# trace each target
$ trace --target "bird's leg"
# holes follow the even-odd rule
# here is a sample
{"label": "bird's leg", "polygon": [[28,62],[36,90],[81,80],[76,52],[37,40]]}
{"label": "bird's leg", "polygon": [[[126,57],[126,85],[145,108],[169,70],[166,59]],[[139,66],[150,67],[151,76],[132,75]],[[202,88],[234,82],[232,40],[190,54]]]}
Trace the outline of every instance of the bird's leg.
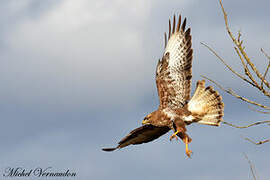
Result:
{"label": "bird's leg", "polygon": [[183,120],[179,118],[176,118],[173,123],[172,125],[174,130],[175,131],[177,131],[170,136],[170,142],[174,137],[177,141],[178,140],[177,136],[178,136],[182,139],[181,135],[180,137],[179,135],[183,132],[184,133],[186,131],[185,124]]}
{"label": "bird's leg", "polygon": [[185,151],[186,151],[186,155],[190,158],[191,158],[192,151],[190,149],[189,151],[188,145],[191,141],[191,138],[187,137],[189,136],[187,135],[186,134],[183,140],[183,142],[184,142],[186,146]]}
{"label": "bird's leg", "polygon": [[184,133],[186,132],[185,123],[181,118],[178,118],[174,119],[174,120],[172,125],[175,132],[175,133],[170,136],[170,142],[173,138],[177,138],[175,139],[178,140],[177,136],[181,138],[182,139],[183,139],[180,134]]}
{"label": "bird's leg", "polygon": [[180,131],[177,130],[175,133],[170,136],[170,142],[173,138],[177,138],[175,139],[178,140],[177,135]]}
{"label": "bird's leg", "polygon": [[177,127],[176,130],[176,132],[170,136],[170,142],[173,138],[177,138],[175,139],[178,140],[177,136],[178,136],[182,139],[183,139],[181,135],[182,134],[186,131],[186,129],[182,127]]}

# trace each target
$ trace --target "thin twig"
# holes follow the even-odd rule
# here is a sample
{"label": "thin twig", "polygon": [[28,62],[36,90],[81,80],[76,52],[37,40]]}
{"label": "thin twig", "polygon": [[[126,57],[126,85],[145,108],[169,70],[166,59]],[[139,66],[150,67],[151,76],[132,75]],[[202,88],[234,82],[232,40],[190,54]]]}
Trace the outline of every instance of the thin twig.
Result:
{"label": "thin twig", "polygon": [[261,121],[257,122],[244,126],[239,126],[229,123],[225,121],[222,121],[222,123],[232,127],[241,129],[245,128],[249,128],[249,127],[258,125],[268,123],[270,123],[270,120],[265,120],[267,121]]}
{"label": "thin twig", "polygon": [[[244,69],[245,74],[248,78],[244,77],[244,76],[237,72],[230,66],[211,48],[205,44],[201,43],[211,51],[229,70],[234,74],[238,76],[238,77],[251,85],[256,88],[266,96],[270,98],[270,91],[265,89],[264,88],[264,84],[270,90],[270,83],[266,79],[267,74],[270,68],[270,57],[261,49],[262,52],[266,57],[269,61],[268,65],[263,75],[259,72],[255,65],[252,62],[248,56],[243,45],[243,41],[241,39],[241,33],[242,32],[238,31],[238,36],[235,38],[229,27],[227,14],[224,8],[221,0],[219,0],[220,5],[224,16],[225,26],[228,33],[235,46],[234,48],[237,54],[240,59]],[[261,104],[238,95],[231,89],[226,89],[216,82],[202,75],[203,78],[207,79],[213,83],[217,86],[222,90],[231,95],[241,100],[265,109],[270,111],[270,107]],[[256,125],[268,123],[270,124],[270,120],[267,121],[261,121],[257,122],[244,126],[239,126],[223,121],[223,125],[224,124],[237,128],[248,128]],[[253,178],[256,180],[256,173],[254,166],[248,158],[246,154],[244,154],[249,163]],[[270,141],[269,139],[263,141],[255,142],[248,138],[244,138],[247,140],[257,145],[263,144]],[[270,114],[270,112],[266,111],[254,110],[261,113]],[[258,78],[261,82],[257,81]],[[255,77],[254,79],[253,74]]]}
{"label": "thin twig", "polygon": [[219,0],[221,8],[222,8],[222,10],[224,17],[226,29],[231,38],[235,44],[238,44],[237,41],[234,37],[232,33],[229,28],[227,17],[227,13],[226,13],[221,0]]}
{"label": "thin twig", "polygon": [[252,107],[253,106],[249,106],[247,107],[253,111],[264,114],[270,114],[270,111],[264,111],[258,110]]}
{"label": "thin twig", "polygon": [[202,42],[200,43],[203,45],[211,51],[224,65],[233,73],[243,80],[247,82],[253,86],[255,87],[257,86],[250,81],[234,70],[233,70],[231,66],[230,66],[225,62],[223,58],[222,58],[210,47],[206,44]]}
{"label": "thin twig", "polygon": [[[269,58],[268,53],[267,55],[261,47],[262,54],[263,53],[265,55],[268,60],[269,60],[268,65],[263,76],[263,79],[265,79],[267,74],[270,67],[270,56]],[[262,89],[263,88],[263,84],[264,82],[262,79],[261,84]]]}
{"label": "thin twig", "polygon": [[263,105],[254,101],[248,99],[241,96],[240,96],[233,91],[232,89],[228,89],[228,90],[224,88],[219,84],[213,80],[205,76],[202,75],[200,76],[208,80],[213,83],[217,86],[222,90],[231,95],[241,100],[254,105],[258,106],[267,110],[270,110],[270,107]]}
{"label": "thin twig", "polygon": [[259,86],[255,79],[253,77],[249,69],[248,68],[247,64],[244,62],[243,58],[240,53],[238,49],[235,47],[234,48],[235,50],[238,55],[238,56],[240,59],[244,68],[245,73],[249,78],[251,80],[255,87]]}
{"label": "thin twig", "polygon": [[248,156],[244,153],[243,153],[245,158],[246,158],[249,164],[250,169],[254,180],[257,180],[256,175],[255,167],[254,167],[253,163],[249,160]]}
{"label": "thin twig", "polygon": [[[261,74],[257,69],[250,59],[247,54],[244,50],[244,47],[242,45],[242,41],[240,41],[240,37],[241,35],[239,32],[238,36],[238,40],[234,37],[229,27],[228,22],[227,14],[224,8],[221,0],[219,0],[220,4],[224,17],[226,29],[229,35],[233,42],[237,47],[246,61],[247,63],[255,73],[260,80],[270,89],[270,83],[265,80]],[[265,95],[269,97],[270,97],[270,92],[267,91],[260,86],[254,86],[256,87]]]}
{"label": "thin twig", "polygon": [[[257,69],[253,63],[252,63],[250,59],[247,55],[245,51],[243,50],[242,46],[238,46],[238,47],[245,59],[252,69],[256,74],[258,78],[262,80],[265,85],[269,88],[270,88],[270,83],[269,83],[265,80],[261,74]],[[259,88],[262,88],[258,86],[258,89],[262,90],[264,90]],[[269,93],[265,94],[268,95],[270,97]],[[261,92],[265,93],[264,91]]]}
{"label": "thin twig", "polygon": [[270,142],[270,139],[265,140],[256,142],[257,141],[254,141],[248,138],[243,138],[246,140],[256,145],[260,145],[265,143]]}

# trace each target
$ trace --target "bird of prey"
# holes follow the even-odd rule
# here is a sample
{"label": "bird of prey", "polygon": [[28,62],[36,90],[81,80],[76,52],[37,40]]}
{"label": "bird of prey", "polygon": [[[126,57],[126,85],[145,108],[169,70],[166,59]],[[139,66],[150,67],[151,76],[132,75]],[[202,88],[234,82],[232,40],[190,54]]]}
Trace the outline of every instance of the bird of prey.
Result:
{"label": "bird of prey", "polygon": [[179,15],[177,25],[175,16],[174,14],[172,25],[169,19],[169,26],[168,39],[165,32],[165,50],[162,58],[158,62],[156,70],[156,82],[160,104],[157,110],[147,115],[142,122],[142,126],[133,130],[119,142],[117,146],[113,148],[103,148],[104,151],[111,151],[125,147],[132,144],[135,145],[149,142],[154,140],[167,133],[168,131],[173,130],[174,133],[170,136],[170,140],[178,137],[182,139],[186,146],[186,153],[189,158],[192,152],[188,147],[188,145],[192,140],[187,134],[186,126],[192,123],[197,123],[215,126],[219,126],[223,116],[224,105],[221,96],[211,86],[205,87],[205,80],[199,81],[198,80],[194,95],[190,98],[192,71],[192,66],[193,52],[191,40],[190,28],[186,29],[186,17],[181,25],[181,15]]}

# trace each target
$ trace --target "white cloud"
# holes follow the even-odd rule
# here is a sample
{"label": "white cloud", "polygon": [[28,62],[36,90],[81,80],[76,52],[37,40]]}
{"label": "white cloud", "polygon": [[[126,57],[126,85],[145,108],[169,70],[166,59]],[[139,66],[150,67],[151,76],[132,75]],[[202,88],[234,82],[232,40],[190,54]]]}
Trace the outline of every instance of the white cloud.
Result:
{"label": "white cloud", "polygon": [[[12,60],[8,62],[9,69],[6,73],[5,80],[11,81],[14,87],[20,87],[14,96],[23,96],[36,88],[39,92],[38,97],[44,95],[47,97],[63,96],[53,90],[61,91],[64,96],[72,97],[72,91],[66,90],[69,88],[77,89],[85,95],[79,95],[81,100],[90,93],[95,100],[102,99],[107,99],[116,100],[115,93],[119,96],[121,94],[127,98],[134,98],[128,93],[129,86],[136,87],[133,81],[140,78],[143,82],[143,76],[145,59],[143,57],[142,51],[143,25],[149,16],[150,8],[150,2],[138,1],[131,2],[118,0],[112,1],[98,1],[94,3],[85,0],[77,1],[70,0],[64,1],[56,7],[50,9],[38,18],[27,17],[18,22],[5,38],[6,45],[15,55],[10,54],[5,57]],[[16,80],[15,72],[19,72],[23,75]],[[110,92],[111,94],[105,95],[100,92],[103,88],[104,93]],[[26,84],[33,84],[31,89]],[[39,98],[34,98],[39,101]]]}
{"label": "white cloud", "polygon": [[[107,101],[120,103],[124,101],[125,106],[139,97],[133,95],[143,94],[150,87],[154,90],[154,73],[156,60],[161,54],[161,37],[164,30],[159,27],[167,27],[167,23],[159,20],[156,15],[171,13],[170,8],[177,9],[173,12],[183,11],[183,16],[191,16],[195,13],[189,10],[194,1],[181,1],[181,5],[176,0],[170,4],[160,1],[153,3],[141,0],[129,2],[122,0],[109,1],[105,0],[93,2],[85,0],[75,1],[71,0],[61,1],[47,9],[39,17],[28,16],[26,9],[32,10],[31,0],[18,4],[10,3],[9,7],[14,10],[9,15],[19,12],[23,12],[25,17],[15,21],[13,28],[8,30],[3,40],[8,51],[3,55],[4,60],[1,64],[3,76],[0,77],[3,82],[8,82],[4,87],[14,99],[21,99],[21,101],[33,101],[37,103],[45,97],[47,101],[56,97],[63,103],[68,103],[67,100],[78,103],[88,100],[99,102],[101,106]],[[193,44],[194,50],[194,80],[200,78],[199,75],[208,72],[220,79],[227,79],[223,76],[217,77],[223,67],[209,51],[199,44],[201,40],[215,47],[220,54],[227,59],[229,63],[235,63],[236,58],[231,55],[229,40],[224,30],[224,23],[221,16],[219,25],[212,25],[210,20],[196,17],[192,19],[188,18],[188,26],[192,25]],[[265,36],[252,36],[249,41],[254,48],[257,39],[264,39],[263,44],[267,45]],[[220,67],[209,71],[209,64]],[[163,12],[157,7],[163,6]],[[211,27],[212,33],[207,27]],[[156,31],[159,35],[157,40]]]}
{"label": "white cloud", "polygon": [[[194,50],[193,85],[198,78],[200,74],[210,73],[212,77],[241,93],[246,91],[246,86],[233,79],[230,73],[223,71],[224,66],[220,64],[212,54],[198,43],[202,41],[214,46],[217,51],[233,65],[236,61],[230,50],[231,46],[226,33],[220,9],[212,9],[218,7],[218,2],[206,1],[146,1],[106,0],[94,1],[80,0],[50,1],[51,5],[41,11],[34,9],[42,5],[33,5],[33,1],[11,1],[7,4],[9,12],[4,10],[4,6],[0,6],[0,23],[5,25],[0,31],[0,82],[1,116],[3,120],[0,138],[9,135],[8,140],[1,138],[5,141],[2,150],[3,164],[9,164],[24,163],[35,166],[37,159],[46,164],[48,158],[55,158],[57,165],[67,164],[66,159],[70,160],[70,166],[78,169],[86,177],[90,175],[89,170],[95,170],[92,179],[100,175],[104,169],[111,169],[104,173],[104,177],[115,177],[115,172],[120,168],[126,172],[118,179],[129,179],[129,169],[136,169],[141,175],[150,177],[161,166],[153,166],[148,172],[144,170],[152,163],[143,161],[147,153],[154,163],[158,164],[161,160],[155,158],[157,154],[176,154],[176,161],[172,162],[170,158],[163,157],[166,161],[162,168],[167,172],[157,178],[161,179],[168,174],[175,178],[178,174],[169,174],[171,167],[175,168],[172,172],[179,170],[187,172],[191,169],[201,170],[202,165],[209,164],[203,168],[213,167],[220,162],[224,162],[216,173],[205,171],[204,177],[215,177],[221,174],[222,169],[229,167],[237,167],[233,174],[224,175],[223,179],[229,179],[237,173],[244,175],[248,172],[246,168],[230,162],[239,162],[238,158],[243,149],[248,150],[252,145],[244,143],[238,135],[244,132],[252,137],[260,137],[266,133],[254,128],[252,135],[249,130],[240,132],[224,127],[209,130],[198,126],[188,127],[188,131],[194,139],[191,146],[196,154],[193,160],[189,161],[185,160],[183,144],[171,144],[168,140],[169,134],[156,142],[156,146],[150,145],[131,147],[117,153],[104,155],[100,150],[101,144],[114,143],[123,135],[129,132],[125,125],[129,128],[138,125],[139,117],[151,108],[147,100],[151,101],[155,97],[147,94],[156,94],[154,78],[155,62],[161,54],[163,32],[167,30],[168,17],[179,12],[188,18],[188,26],[192,27],[193,45]],[[253,120],[263,118],[252,112],[246,112],[244,104],[224,94],[225,110],[225,120],[235,123],[245,124]],[[242,29],[252,29],[246,35],[251,48],[256,47],[260,48],[260,42],[267,47],[268,41],[267,30],[254,31],[259,24],[255,21],[249,21],[249,16],[241,16],[240,20],[232,23],[233,28],[244,17],[248,25]],[[258,151],[256,155],[262,159],[257,163],[265,165],[265,155]],[[185,173],[188,178],[198,179],[198,173]],[[219,141],[212,135],[216,133],[223,140]],[[178,167],[180,161],[185,161],[185,166]],[[262,19],[261,24],[267,16],[256,16]],[[252,90],[250,94],[252,98],[256,92]],[[170,147],[165,147],[163,143],[169,143]],[[158,150],[151,154],[153,147]],[[234,3],[225,7],[235,7]],[[225,159],[218,154],[226,154]],[[113,111],[116,106],[120,111]],[[222,159],[209,158],[218,156]],[[262,176],[267,174],[262,169]],[[225,162],[226,156],[231,157]],[[38,16],[31,11],[37,11]],[[113,166],[116,162],[120,166]],[[261,62],[259,57],[256,62]],[[127,162],[127,157],[132,160]],[[71,156],[75,154],[80,156]]]}

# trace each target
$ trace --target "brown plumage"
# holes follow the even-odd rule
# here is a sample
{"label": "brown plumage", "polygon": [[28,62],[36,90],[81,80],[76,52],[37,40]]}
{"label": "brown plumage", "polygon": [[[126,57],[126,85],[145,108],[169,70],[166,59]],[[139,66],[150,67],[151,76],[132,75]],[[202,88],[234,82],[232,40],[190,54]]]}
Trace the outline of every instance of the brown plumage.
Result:
{"label": "brown plumage", "polygon": [[118,143],[118,146],[114,148],[103,148],[104,151],[112,151],[116,149],[125,147],[131,144],[135,144],[133,145],[139,144],[146,143],[158,138],[166,133],[170,130],[170,128],[165,126],[166,127],[158,127],[151,125],[145,125],[135,129],[132,131]]}
{"label": "brown plumage", "polygon": [[169,139],[180,137],[186,145],[186,153],[190,158],[191,152],[188,148],[188,144],[193,140],[187,135],[186,125],[193,123],[197,123],[216,126],[219,126],[223,116],[224,105],[221,96],[210,86],[205,88],[205,81],[198,81],[195,92],[192,98],[190,98],[192,71],[192,64],[193,52],[191,40],[190,29],[185,30],[186,22],[186,17],[181,25],[181,17],[179,14],[177,26],[175,15],[173,18],[173,23],[171,27],[171,22],[169,19],[169,27],[168,40],[165,32],[165,50],[162,59],[158,61],[156,72],[156,82],[160,104],[157,110],[149,114],[144,118],[143,123],[144,125],[132,131],[118,143],[118,146],[114,148],[104,148],[103,151],[111,151],[125,147],[132,144],[137,144],[146,143],[158,138],[172,129],[175,133]]}

